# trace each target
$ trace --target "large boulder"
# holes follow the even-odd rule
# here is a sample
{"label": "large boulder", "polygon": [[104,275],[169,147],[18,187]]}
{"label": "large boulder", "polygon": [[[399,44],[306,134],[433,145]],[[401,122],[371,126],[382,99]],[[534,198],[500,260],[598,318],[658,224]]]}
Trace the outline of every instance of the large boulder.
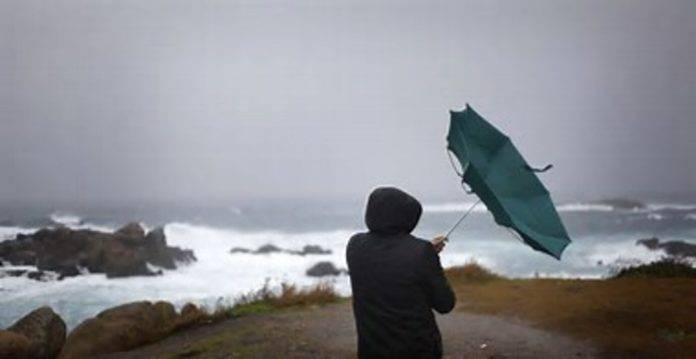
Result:
{"label": "large boulder", "polygon": [[154,304],[149,302],[134,302],[109,309],[99,313],[96,317],[86,320],[79,325],[69,334],[59,358],[85,358],[105,355],[111,353],[126,351],[145,344],[161,339],[170,333],[176,326],[178,317],[174,308],[169,302],[158,302]]}
{"label": "large boulder", "polygon": [[323,255],[330,254],[333,252],[329,249],[325,249],[318,245],[305,245],[301,251],[298,253],[301,255]]}
{"label": "large boulder", "polygon": [[177,323],[177,329],[181,329],[189,327],[202,322],[208,319],[208,314],[193,303],[188,303],[181,309],[181,313]]}
{"label": "large boulder", "polygon": [[313,277],[334,276],[338,276],[345,271],[339,270],[332,262],[324,261],[317,263],[311,267],[306,271],[306,275]]}
{"label": "large boulder", "polygon": [[32,358],[55,358],[61,350],[66,338],[66,326],[63,320],[49,307],[41,307],[31,312],[9,327],[8,331],[15,333],[24,337],[29,341],[29,350]]}
{"label": "large boulder", "polygon": [[5,330],[0,330],[0,358],[31,358],[31,344],[28,338],[20,334]]}
{"label": "large boulder", "polygon": [[267,245],[263,245],[257,249],[254,253],[259,254],[266,254],[273,253],[282,252],[282,249],[272,244],[265,244]]}

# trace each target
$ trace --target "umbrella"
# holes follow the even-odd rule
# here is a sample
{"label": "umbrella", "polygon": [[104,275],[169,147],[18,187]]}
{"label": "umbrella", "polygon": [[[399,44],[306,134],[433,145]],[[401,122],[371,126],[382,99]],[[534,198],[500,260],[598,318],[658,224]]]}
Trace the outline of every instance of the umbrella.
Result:
{"label": "umbrella", "polygon": [[[550,169],[551,164],[540,170],[529,166],[508,137],[493,126],[477,113],[467,104],[465,109],[460,112],[451,111],[451,116],[449,132],[447,138],[449,155],[450,151],[461,164],[462,171],[457,173],[461,176],[462,184],[469,193],[475,193],[492,214],[496,223],[512,230],[528,245],[534,249],[549,254],[559,260],[564,249],[571,241],[551,199],[548,191],[535,174]],[[473,205],[455,225],[450,232],[472,211]]]}

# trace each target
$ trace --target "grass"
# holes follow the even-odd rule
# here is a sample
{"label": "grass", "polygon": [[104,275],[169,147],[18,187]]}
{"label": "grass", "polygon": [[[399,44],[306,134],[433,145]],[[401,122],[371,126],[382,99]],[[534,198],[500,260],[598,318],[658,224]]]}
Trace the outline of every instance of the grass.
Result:
{"label": "grass", "polygon": [[315,305],[322,305],[337,302],[343,298],[338,294],[330,283],[320,283],[310,287],[300,288],[293,284],[282,283],[279,292],[272,290],[267,281],[263,287],[258,290],[248,293],[239,297],[233,307],[225,309],[229,315],[235,317],[244,315],[264,313],[280,309],[303,307]]}
{"label": "grass", "polygon": [[[199,322],[211,323],[250,315],[267,314],[289,309],[298,309],[335,303],[347,299],[340,296],[330,283],[321,283],[308,287],[299,287],[293,284],[282,283],[279,290],[273,290],[267,281],[260,289],[248,293],[236,298],[233,305],[227,305],[220,303],[211,312],[201,309]],[[186,358],[207,355],[215,356],[215,352],[233,350],[229,353],[225,352],[224,356],[231,355],[237,357],[264,357],[269,355],[268,341],[271,336],[277,341],[279,337],[288,342],[287,346],[294,342],[293,336],[280,328],[270,327],[253,327],[235,332],[224,332],[199,341],[167,356],[169,358]],[[272,356],[283,354],[271,352]]]}
{"label": "grass", "polygon": [[[660,278],[642,275],[638,276],[626,275],[607,280],[553,279],[509,279],[496,275],[474,263],[446,271],[460,302],[458,309],[469,312],[498,315],[523,320],[541,328],[561,332],[580,339],[589,340],[600,345],[606,355],[612,357],[634,356],[679,357],[685,353],[696,353],[696,296],[696,280],[692,278]],[[636,270],[642,273],[651,273],[654,266],[647,265]],[[656,273],[665,274],[661,269]]]}

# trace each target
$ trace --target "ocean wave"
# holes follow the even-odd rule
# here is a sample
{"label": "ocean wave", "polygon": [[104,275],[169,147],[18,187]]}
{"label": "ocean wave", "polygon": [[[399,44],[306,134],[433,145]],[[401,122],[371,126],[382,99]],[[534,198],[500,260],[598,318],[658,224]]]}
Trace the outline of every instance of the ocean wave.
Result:
{"label": "ocean wave", "polygon": [[[115,231],[115,229],[108,226],[85,222],[81,216],[66,212],[54,212],[48,217],[55,223],[60,224],[72,229],[77,230],[87,229],[97,231],[110,233]],[[140,224],[147,230],[148,228],[142,223]]]}
{"label": "ocean wave", "polygon": [[567,203],[569,204],[564,204],[556,207],[557,211],[562,212],[592,212],[596,211],[601,212],[609,212],[615,210],[611,205],[601,204],[577,203]]}
{"label": "ocean wave", "polygon": [[67,226],[78,226],[83,224],[80,216],[69,213],[63,212],[53,212],[49,217],[53,222]]}
{"label": "ocean wave", "polygon": [[[427,204],[423,206],[425,212],[437,213],[466,212],[475,202],[447,202],[449,203]],[[557,211],[562,212],[591,212],[596,211],[605,212],[609,212],[614,210],[612,206],[608,205],[600,204],[576,203],[568,203],[556,207]],[[474,208],[473,212],[477,212],[480,213],[489,211],[488,210],[484,203],[480,203]]]}
{"label": "ocean wave", "polygon": [[650,211],[663,211],[667,210],[682,211],[687,211],[696,210],[696,204],[672,203],[657,203],[655,204],[648,204],[646,208]]}
{"label": "ocean wave", "polygon": [[[446,202],[448,203],[430,204],[425,204],[422,209],[426,212],[435,213],[445,213],[460,212],[464,212],[468,211],[475,202]],[[480,201],[473,210],[473,212],[482,213],[487,212],[488,210],[484,203]]]}
{"label": "ocean wave", "polygon": [[38,230],[35,228],[28,228],[12,226],[0,226],[0,242],[7,240],[14,239],[17,234],[30,234],[35,232]]}
{"label": "ocean wave", "polygon": [[665,218],[664,215],[657,213],[649,213],[647,216],[648,219],[653,220],[662,220]]}

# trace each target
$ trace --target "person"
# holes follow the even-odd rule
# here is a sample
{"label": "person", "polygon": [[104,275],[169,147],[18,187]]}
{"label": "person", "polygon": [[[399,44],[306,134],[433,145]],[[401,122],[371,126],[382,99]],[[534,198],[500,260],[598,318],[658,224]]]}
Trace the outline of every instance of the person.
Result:
{"label": "person", "polygon": [[442,345],[441,338],[432,309],[442,314],[450,312],[454,307],[456,298],[443,272],[438,254],[445,247],[445,238],[440,236],[430,241],[420,239],[410,234],[419,221],[423,208],[416,199],[400,189],[389,187],[382,187],[374,190],[369,196],[365,213],[365,222],[369,231],[353,235],[348,242],[346,254],[353,296],[352,303],[358,338],[358,358],[438,358],[442,356]]}

